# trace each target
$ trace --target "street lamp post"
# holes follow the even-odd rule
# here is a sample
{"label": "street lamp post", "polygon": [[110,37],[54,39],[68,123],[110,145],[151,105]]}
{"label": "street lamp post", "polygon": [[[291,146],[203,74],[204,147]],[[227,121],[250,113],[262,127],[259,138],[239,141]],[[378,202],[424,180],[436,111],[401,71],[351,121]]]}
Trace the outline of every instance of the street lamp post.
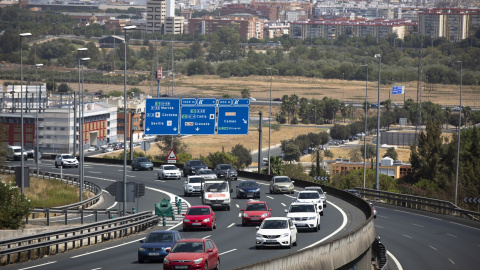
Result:
{"label": "street lamp post", "polygon": [[41,86],[39,90],[38,87],[38,69],[44,64],[35,64],[36,82],[36,89],[38,93],[37,108],[36,113],[35,136],[35,140],[36,148],[34,157],[35,157],[36,168],[37,176],[38,178],[39,170],[39,147],[38,128],[39,123],[38,120],[38,116],[40,108],[41,94]]}
{"label": "street lamp post", "polygon": [[379,54],[375,54],[375,58],[379,58],[378,88],[377,110],[377,124],[376,153],[376,171],[375,180],[376,184],[375,189],[379,191],[379,145],[380,137],[379,139],[380,133],[379,131],[380,127],[380,93],[381,73],[381,55]]}
{"label": "street lamp post", "polygon": [[21,61],[21,91],[20,95],[21,103],[21,193],[23,196],[24,192],[24,155],[23,157],[24,149],[24,132],[23,105],[23,52],[22,43],[23,37],[27,37],[33,35],[30,33],[21,33],[20,36]]}
{"label": "street lamp post", "polygon": [[[124,49],[124,153],[123,176],[123,215],[126,215],[127,191],[127,177],[126,173],[127,159],[126,146],[127,148],[127,48],[127,38],[126,36],[127,30],[131,30],[136,28],[136,26],[132,25],[130,26],[126,26],[122,29],[124,29],[124,36],[125,40]],[[132,151],[132,149],[129,150]]]}
{"label": "street lamp post", "polygon": [[463,65],[462,61],[457,61],[457,63],[460,63],[460,104],[459,109],[460,107],[459,115],[458,132],[457,151],[456,164],[455,185],[455,196],[454,200],[456,206],[457,205],[457,201],[458,183],[459,165],[460,147],[461,127],[462,106],[462,95],[463,73]]}
{"label": "street lamp post", "polygon": [[272,97],[272,92],[273,74],[273,69],[271,68],[267,68],[265,69],[270,70],[271,76],[270,94],[269,103],[269,137],[268,156],[268,173],[266,174],[270,175],[271,166],[270,161],[270,157],[271,139],[271,121],[272,113],[271,115]]}
{"label": "street lamp post", "polygon": [[367,114],[368,106],[367,108],[368,98],[368,65],[360,65],[366,67],[366,85],[365,104],[365,122],[364,141],[364,153],[363,180],[363,188],[365,188],[366,176],[366,142],[367,124]]}
{"label": "street lamp post", "polygon": [[88,58],[81,58],[82,68],[81,72],[82,78],[81,99],[80,105],[81,105],[80,127],[79,132],[80,130],[80,139],[81,143],[80,144],[81,146],[79,151],[80,153],[80,201],[84,200],[83,199],[83,194],[84,172],[84,140],[85,142],[84,135],[84,127],[85,123],[84,112],[84,74],[83,76],[84,61],[87,61],[91,59],[87,57]]}
{"label": "street lamp post", "polygon": [[[74,94],[74,137],[73,144],[74,142],[73,149],[73,156],[76,156],[77,140],[76,136],[77,132],[76,130],[77,124],[77,106],[76,101],[77,103],[77,99],[75,96],[75,92]],[[81,91],[80,87],[81,79],[81,74],[80,70],[81,62],[80,64],[81,59],[80,59],[79,55],[81,51],[86,51],[89,49],[87,48],[79,48],[77,49],[78,69],[78,93],[79,95]],[[79,140],[78,139],[80,145],[80,138]],[[80,137],[80,132],[79,135]]]}

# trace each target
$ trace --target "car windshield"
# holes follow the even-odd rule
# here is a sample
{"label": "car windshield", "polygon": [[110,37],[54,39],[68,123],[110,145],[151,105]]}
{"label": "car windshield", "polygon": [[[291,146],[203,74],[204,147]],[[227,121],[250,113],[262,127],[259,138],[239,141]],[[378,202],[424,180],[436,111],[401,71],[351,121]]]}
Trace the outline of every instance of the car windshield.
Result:
{"label": "car windshield", "polygon": [[197,173],[200,174],[214,174],[212,170],[201,170]]}
{"label": "car windshield", "polygon": [[291,205],[289,211],[289,212],[293,213],[294,212],[315,212],[314,205]]}
{"label": "car windshield", "polygon": [[163,242],[173,242],[173,234],[171,233],[150,233],[145,241],[146,243]]}
{"label": "car windshield", "polygon": [[203,162],[201,161],[191,161],[190,164],[192,166],[204,166]]}
{"label": "car windshield", "polygon": [[14,152],[19,153],[21,152],[21,149],[14,149]]}
{"label": "car windshield", "polygon": [[285,220],[264,220],[260,228],[263,229],[283,229],[288,228],[287,221]]}
{"label": "car windshield", "polygon": [[251,203],[253,204],[248,204],[245,211],[266,211],[267,209],[265,205],[266,204],[260,203]]}
{"label": "car windshield", "polygon": [[257,183],[252,181],[244,181],[240,183],[239,187],[256,187],[257,185]]}
{"label": "car windshield", "polygon": [[150,162],[148,158],[145,157],[141,157],[136,160],[139,162]]}
{"label": "car windshield", "polygon": [[204,251],[204,246],[203,242],[177,242],[174,246],[170,252],[171,253],[203,253]]}
{"label": "car windshield", "polygon": [[203,179],[202,177],[191,177],[193,178],[189,178],[189,183],[200,183],[204,180]]}
{"label": "car windshield", "polygon": [[305,188],[305,190],[313,191],[317,191],[319,194],[323,194],[324,193],[323,190],[318,188],[319,189],[315,188]]}
{"label": "car windshield", "polygon": [[177,167],[173,166],[164,166],[164,170],[177,170]]}
{"label": "car windshield", "polygon": [[275,182],[278,183],[284,183],[291,182],[290,178],[286,177],[278,177],[280,178],[275,178]]}
{"label": "car windshield", "polygon": [[222,170],[226,170],[230,169],[232,170],[234,169],[232,165],[228,164],[224,164],[226,165],[220,165],[220,169]]}
{"label": "car windshield", "polygon": [[190,208],[187,213],[186,215],[209,215],[210,213],[209,209],[207,208]]}
{"label": "car windshield", "polygon": [[319,197],[319,196],[318,192],[301,192],[300,194],[299,192],[298,199],[318,199]]}
{"label": "car windshield", "polygon": [[73,159],[76,158],[72,155],[62,155],[62,158],[65,159]]}
{"label": "car windshield", "polygon": [[210,184],[206,184],[205,189],[209,192],[227,192],[227,184],[225,183],[212,183]]}

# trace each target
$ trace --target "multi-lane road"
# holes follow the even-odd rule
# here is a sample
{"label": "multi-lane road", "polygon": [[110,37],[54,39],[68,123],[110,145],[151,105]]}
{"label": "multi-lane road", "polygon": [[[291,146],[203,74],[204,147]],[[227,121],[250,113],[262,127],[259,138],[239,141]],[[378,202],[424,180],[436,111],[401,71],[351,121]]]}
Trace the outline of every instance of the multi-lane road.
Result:
{"label": "multi-lane road", "polygon": [[[476,269],[480,262],[480,222],[471,222],[461,219],[453,218],[376,204],[378,213],[375,222],[376,232],[387,248],[390,256],[390,269]],[[290,249],[268,249],[256,250],[254,245],[255,227],[241,227],[240,210],[247,200],[234,198],[231,211],[217,211],[217,229],[213,231],[201,231],[183,232],[180,225],[169,229],[180,231],[185,237],[212,238],[217,245],[221,254],[222,269],[230,269],[256,262],[285,255],[321,241],[325,241],[350,231],[365,221],[365,215],[348,203],[329,195],[329,202],[322,220],[321,230],[317,232],[299,232],[299,245]],[[141,265],[137,263],[137,249],[140,245],[139,240],[146,236],[146,232],[98,245],[83,248],[29,262],[3,267],[7,269],[156,269],[163,267],[158,263],[147,263]],[[156,180],[156,171],[132,171],[128,166],[127,171],[128,180],[147,185],[146,195],[138,201],[138,211],[153,210],[156,203],[169,194],[180,197],[191,205],[200,204],[200,197],[183,197],[182,180]],[[85,169],[86,180],[97,183],[103,189],[114,181],[122,179],[123,167],[119,165],[111,165],[87,163]],[[284,210],[293,200],[296,195],[269,194],[267,183],[259,181],[262,186],[261,200],[266,200],[274,216],[284,216]],[[42,170],[58,172],[51,161],[42,161]],[[102,207],[120,208],[122,206],[114,204],[107,193],[107,200]],[[64,169],[63,173],[77,175],[79,169]],[[127,208],[137,207],[133,202]],[[33,166],[30,159],[25,165]],[[234,189],[237,182],[232,182]]]}

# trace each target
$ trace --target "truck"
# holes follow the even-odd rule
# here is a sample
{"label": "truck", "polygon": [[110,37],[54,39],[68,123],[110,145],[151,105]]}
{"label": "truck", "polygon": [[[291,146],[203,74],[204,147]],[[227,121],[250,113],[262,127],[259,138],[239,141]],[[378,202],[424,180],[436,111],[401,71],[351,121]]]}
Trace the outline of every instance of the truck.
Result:
{"label": "truck", "polygon": [[231,187],[229,179],[205,179],[202,192],[202,204],[211,206],[212,208],[217,207],[223,208],[229,212],[231,205],[231,194],[234,190],[229,187]]}
{"label": "truck", "polygon": [[[21,160],[22,154],[22,150],[20,146],[7,146],[7,160]],[[24,149],[23,154],[24,161],[25,159],[26,161],[28,156],[26,151]]]}

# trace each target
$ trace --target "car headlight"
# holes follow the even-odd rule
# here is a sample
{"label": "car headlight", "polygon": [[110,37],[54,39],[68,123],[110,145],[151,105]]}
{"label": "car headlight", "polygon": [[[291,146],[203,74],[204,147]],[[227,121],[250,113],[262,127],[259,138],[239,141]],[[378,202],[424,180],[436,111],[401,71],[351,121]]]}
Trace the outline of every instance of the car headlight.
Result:
{"label": "car headlight", "polygon": [[198,258],[200,259],[193,260],[194,265],[195,264],[198,264],[202,262],[203,260],[203,258]]}
{"label": "car headlight", "polygon": [[268,214],[267,213],[263,213],[261,217],[267,217]]}
{"label": "car headlight", "polygon": [[263,236],[261,234],[257,233],[256,232],[256,237],[263,238]]}
{"label": "car headlight", "polygon": [[247,213],[243,213],[243,217],[248,217],[248,214]]}
{"label": "car headlight", "polygon": [[165,257],[163,262],[167,264],[170,264],[169,260],[166,258]]}
{"label": "car headlight", "polygon": [[183,221],[184,222],[190,222],[190,220],[185,218]]}
{"label": "car headlight", "polygon": [[145,251],[145,249],[141,247],[137,250],[140,251]]}
{"label": "car headlight", "polygon": [[288,237],[289,235],[289,233],[285,233],[280,236],[282,237]]}
{"label": "car headlight", "polygon": [[253,192],[260,192],[260,188],[258,188]]}
{"label": "car headlight", "polygon": [[308,217],[307,220],[315,220],[315,217],[313,215],[312,217]]}
{"label": "car headlight", "polygon": [[206,222],[209,222],[210,220],[210,218],[207,218],[202,221]]}
{"label": "car headlight", "polygon": [[241,189],[238,190],[242,193],[245,193],[245,191]]}

